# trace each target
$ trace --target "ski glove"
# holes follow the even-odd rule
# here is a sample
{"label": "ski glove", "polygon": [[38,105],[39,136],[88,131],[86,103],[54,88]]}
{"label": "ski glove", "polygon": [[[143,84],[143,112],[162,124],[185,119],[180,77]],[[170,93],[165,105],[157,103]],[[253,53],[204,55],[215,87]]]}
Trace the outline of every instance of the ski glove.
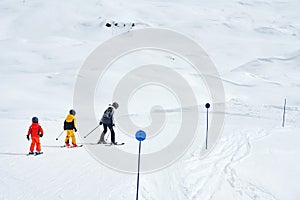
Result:
{"label": "ski glove", "polygon": [[115,124],[112,124],[112,126],[115,126]]}
{"label": "ski glove", "polygon": [[29,135],[26,135],[28,142],[30,140]]}
{"label": "ski glove", "polygon": [[100,120],[99,125],[102,125],[102,122]]}
{"label": "ski glove", "polygon": [[74,126],[74,131],[77,132],[77,130]]}
{"label": "ski glove", "polygon": [[40,137],[43,137],[43,134],[39,134]]}

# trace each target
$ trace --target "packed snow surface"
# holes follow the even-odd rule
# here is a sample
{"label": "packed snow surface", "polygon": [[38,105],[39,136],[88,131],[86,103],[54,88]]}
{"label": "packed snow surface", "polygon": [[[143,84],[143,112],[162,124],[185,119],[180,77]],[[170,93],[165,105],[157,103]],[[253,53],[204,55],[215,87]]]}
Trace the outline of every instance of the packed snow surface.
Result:
{"label": "packed snow surface", "polygon": [[[221,138],[211,153],[203,159],[199,159],[200,145],[204,142],[197,139],[183,157],[170,166],[151,173],[141,174],[139,199],[152,200],[168,199],[173,200],[246,200],[250,199],[269,200],[299,200],[300,160],[300,92],[300,2],[296,0],[238,0],[188,1],[180,0],[158,1],[135,0],[126,2],[121,0],[104,0],[74,1],[1,0],[0,5],[0,87],[1,93],[0,116],[1,137],[0,144],[0,200],[66,199],[79,200],[84,199],[123,200],[134,199],[136,191],[136,174],[121,173],[101,164],[84,148],[60,148],[64,143],[64,133],[58,140],[54,140],[62,130],[63,122],[68,112],[73,106],[73,94],[77,75],[84,61],[95,48],[103,42],[119,34],[141,28],[164,28],[176,31],[196,41],[207,53],[214,62],[220,74],[224,87],[226,98],[225,120]],[[172,61],[173,65],[185,70],[185,64],[174,55],[166,53],[156,56],[157,52],[140,52],[139,56],[132,55],[114,64],[125,66],[138,63],[167,63]],[[39,156],[26,156],[30,144],[25,137],[33,116],[38,116],[45,133],[41,141],[44,154]],[[145,126],[151,122],[147,113],[151,108],[152,102],[144,91],[129,103],[133,121]],[[172,130],[178,126],[176,99],[169,96],[159,95],[154,99],[167,107],[166,111],[171,117],[165,135],[172,134]],[[202,96],[198,96],[198,106],[200,110],[199,134],[205,134],[205,104],[209,99],[205,90]],[[95,94],[95,114],[99,120],[105,108],[112,100],[109,95],[101,96]],[[156,151],[157,146],[170,143],[169,137],[160,136],[145,144],[142,149],[148,152]],[[110,95],[110,82],[119,82],[113,67],[105,88]],[[119,148],[132,152],[138,152],[138,142],[135,146],[126,144]],[[287,99],[285,127],[282,127],[284,99]],[[122,141],[122,133],[116,126],[116,139]],[[77,134],[78,144],[85,144],[85,140]],[[102,129],[98,129],[92,137],[99,138]],[[195,91],[201,90],[201,86],[191,84]],[[82,130],[78,120],[78,130],[85,133],[91,130]],[[188,72],[185,77],[192,79]],[[107,27],[106,22],[114,26]]]}

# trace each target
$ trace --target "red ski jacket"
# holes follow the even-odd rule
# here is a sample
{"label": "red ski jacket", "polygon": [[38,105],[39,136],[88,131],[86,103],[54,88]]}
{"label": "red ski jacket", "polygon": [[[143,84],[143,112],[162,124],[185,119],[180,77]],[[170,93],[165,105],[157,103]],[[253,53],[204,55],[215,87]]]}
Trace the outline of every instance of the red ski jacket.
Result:
{"label": "red ski jacket", "polygon": [[26,135],[30,135],[31,133],[31,137],[39,137],[39,134],[44,134],[42,127],[37,123],[31,123],[33,124],[29,127],[28,134]]}

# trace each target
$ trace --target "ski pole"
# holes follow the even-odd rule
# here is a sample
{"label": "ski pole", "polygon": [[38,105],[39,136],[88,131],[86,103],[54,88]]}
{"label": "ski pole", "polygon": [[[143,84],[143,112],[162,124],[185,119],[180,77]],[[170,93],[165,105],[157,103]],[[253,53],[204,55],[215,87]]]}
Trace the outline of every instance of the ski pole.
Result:
{"label": "ski pole", "polygon": [[108,137],[110,136],[110,132],[109,132],[106,137],[105,141],[107,142]]}
{"label": "ski pole", "polygon": [[58,135],[59,136],[55,139],[58,140],[59,137],[63,134],[64,130]]}
{"label": "ski pole", "polygon": [[98,125],[86,135],[83,137],[85,138],[97,129],[100,125]]}

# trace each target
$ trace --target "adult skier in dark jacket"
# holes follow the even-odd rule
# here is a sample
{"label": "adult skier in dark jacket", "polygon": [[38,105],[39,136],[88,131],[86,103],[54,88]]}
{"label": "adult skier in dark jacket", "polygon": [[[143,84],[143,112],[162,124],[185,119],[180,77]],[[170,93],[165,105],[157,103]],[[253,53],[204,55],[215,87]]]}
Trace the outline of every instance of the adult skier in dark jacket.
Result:
{"label": "adult skier in dark jacket", "polygon": [[103,129],[104,129],[102,133],[99,142],[98,140],[98,144],[104,143],[102,144],[105,144],[106,143],[104,139],[104,137],[107,131],[107,128],[109,128],[111,133],[111,140],[112,144],[116,144],[115,139],[115,133],[113,127],[114,125],[115,127],[114,120],[114,116],[113,118],[114,112],[114,110],[118,108],[119,106],[117,102],[115,102],[110,105],[109,106],[105,111],[100,121],[99,125],[103,125]]}

